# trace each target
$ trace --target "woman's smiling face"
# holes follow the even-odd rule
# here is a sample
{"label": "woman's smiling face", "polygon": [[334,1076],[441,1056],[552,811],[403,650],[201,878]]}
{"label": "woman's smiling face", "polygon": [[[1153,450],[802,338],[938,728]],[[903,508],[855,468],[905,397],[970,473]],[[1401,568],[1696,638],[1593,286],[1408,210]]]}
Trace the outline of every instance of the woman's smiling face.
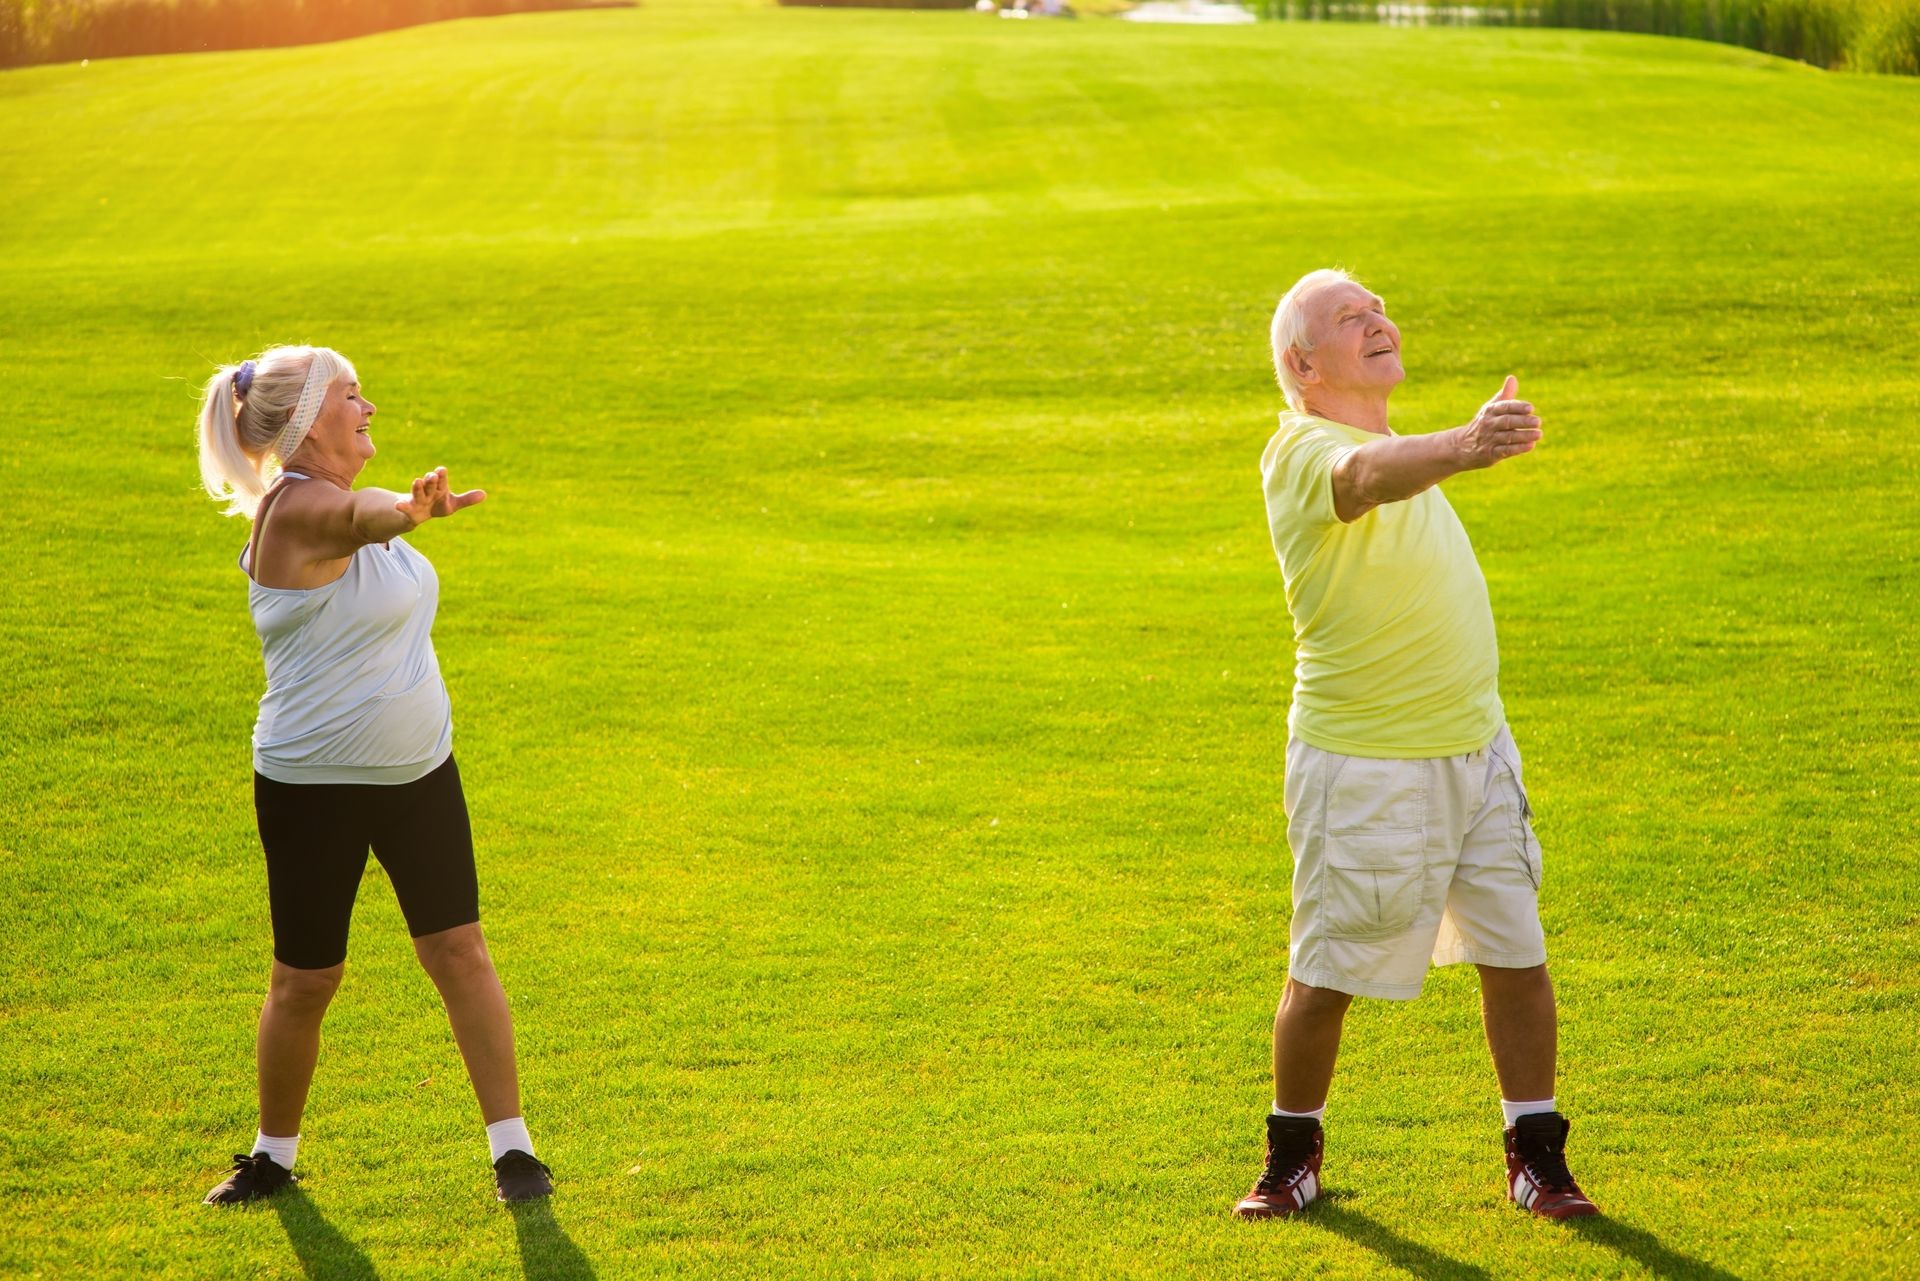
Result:
{"label": "woman's smiling face", "polygon": [[370,421],[377,407],[365,398],[357,381],[348,377],[339,379],[329,386],[313,425],[296,454],[311,450],[320,459],[356,473],[376,452],[370,433]]}

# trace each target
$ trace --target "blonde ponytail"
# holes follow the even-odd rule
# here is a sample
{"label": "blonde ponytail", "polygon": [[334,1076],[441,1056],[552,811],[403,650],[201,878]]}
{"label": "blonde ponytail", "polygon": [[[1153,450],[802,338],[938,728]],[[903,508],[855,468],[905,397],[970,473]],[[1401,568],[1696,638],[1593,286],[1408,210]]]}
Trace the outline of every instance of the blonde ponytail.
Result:
{"label": "blonde ponytail", "polygon": [[235,381],[241,366],[225,366],[211,378],[204,389],[199,420],[199,461],[203,486],[214,500],[227,504],[225,514],[252,517],[268,485],[261,473],[264,460],[248,452],[240,434],[238,419],[240,411]]}
{"label": "blonde ponytail", "polygon": [[327,387],[340,378],[356,379],[352,365],[332,349],[306,346],[276,346],[239,365],[223,366],[205,385],[199,419],[199,463],[204,488],[215,501],[226,504],[226,514],[252,518],[275,475],[310,428]]}

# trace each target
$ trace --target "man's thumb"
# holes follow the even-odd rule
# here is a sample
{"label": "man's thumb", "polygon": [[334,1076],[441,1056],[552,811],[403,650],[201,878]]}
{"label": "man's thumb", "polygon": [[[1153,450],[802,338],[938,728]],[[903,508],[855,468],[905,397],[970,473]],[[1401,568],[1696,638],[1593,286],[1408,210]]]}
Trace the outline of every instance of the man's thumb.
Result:
{"label": "man's thumb", "polygon": [[1517,394],[1517,377],[1511,374],[1506,377],[1502,390],[1496,399],[1503,400],[1513,400]]}

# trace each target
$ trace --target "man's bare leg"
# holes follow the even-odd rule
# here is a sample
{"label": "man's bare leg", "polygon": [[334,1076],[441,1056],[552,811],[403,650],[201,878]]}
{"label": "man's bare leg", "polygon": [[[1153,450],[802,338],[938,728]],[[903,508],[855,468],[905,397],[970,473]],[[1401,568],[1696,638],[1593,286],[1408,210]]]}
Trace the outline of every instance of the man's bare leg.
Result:
{"label": "man's bare leg", "polygon": [[1554,1102],[1557,1043],[1557,1020],[1553,990],[1545,966],[1514,969],[1481,965],[1483,1018],[1500,1085],[1507,1128],[1508,1197],[1535,1215],[1555,1220],[1596,1215],[1600,1212],[1578,1185],[1566,1164],[1565,1147],[1569,1126]]}
{"label": "man's bare leg", "polygon": [[1540,1101],[1554,1097],[1557,1047],[1557,1019],[1554,994],[1545,964],[1518,970],[1479,964],[1482,993],[1483,1021],[1503,1098],[1511,1102]]}
{"label": "man's bare leg", "polygon": [[[1314,1113],[1324,1106],[1335,1066],[1344,1016],[1352,998],[1345,993],[1311,986],[1289,979],[1276,1013],[1274,1027],[1274,1101],[1283,1112]],[[1271,1115],[1266,1118],[1267,1142],[1265,1167],[1253,1187],[1234,1207],[1236,1217],[1255,1220],[1289,1216],[1305,1210],[1320,1194],[1319,1175],[1323,1141],[1320,1124],[1311,1119]]]}
{"label": "man's bare leg", "polygon": [[1287,1112],[1311,1112],[1325,1105],[1336,1062],[1344,1016],[1353,998],[1346,993],[1305,985],[1289,978],[1275,1018],[1273,1042],[1274,1066],[1274,1103]]}

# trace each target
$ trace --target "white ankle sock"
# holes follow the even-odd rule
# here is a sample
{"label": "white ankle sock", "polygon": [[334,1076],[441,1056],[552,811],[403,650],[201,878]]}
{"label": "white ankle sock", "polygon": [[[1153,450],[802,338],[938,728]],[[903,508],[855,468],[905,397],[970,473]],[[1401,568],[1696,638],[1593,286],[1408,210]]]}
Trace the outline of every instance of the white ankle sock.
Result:
{"label": "white ankle sock", "polygon": [[1311,1119],[1317,1121],[1323,1121],[1326,1105],[1322,1104],[1319,1108],[1304,1112],[1293,1112],[1283,1109],[1275,1102],[1272,1106],[1271,1114],[1279,1116],[1301,1119]]}
{"label": "white ankle sock", "polygon": [[296,1158],[299,1141],[299,1134],[288,1137],[274,1137],[258,1131],[252,1150],[255,1154],[264,1153],[283,1169],[292,1170]]}
{"label": "white ankle sock", "polygon": [[1555,1098],[1550,1098],[1544,1100],[1529,1102],[1512,1102],[1502,1098],[1501,1105],[1507,1127],[1512,1127],[1521,1116],[1557,1111]]}
{"label": "white ankle sock", "polygon": [[533,1145],[523,1118],[518,1116],[489,1124],[486,1130],[491,1153],[490,1162],[497,1162],[509,1151],[518,1150],[534,1156]]}

